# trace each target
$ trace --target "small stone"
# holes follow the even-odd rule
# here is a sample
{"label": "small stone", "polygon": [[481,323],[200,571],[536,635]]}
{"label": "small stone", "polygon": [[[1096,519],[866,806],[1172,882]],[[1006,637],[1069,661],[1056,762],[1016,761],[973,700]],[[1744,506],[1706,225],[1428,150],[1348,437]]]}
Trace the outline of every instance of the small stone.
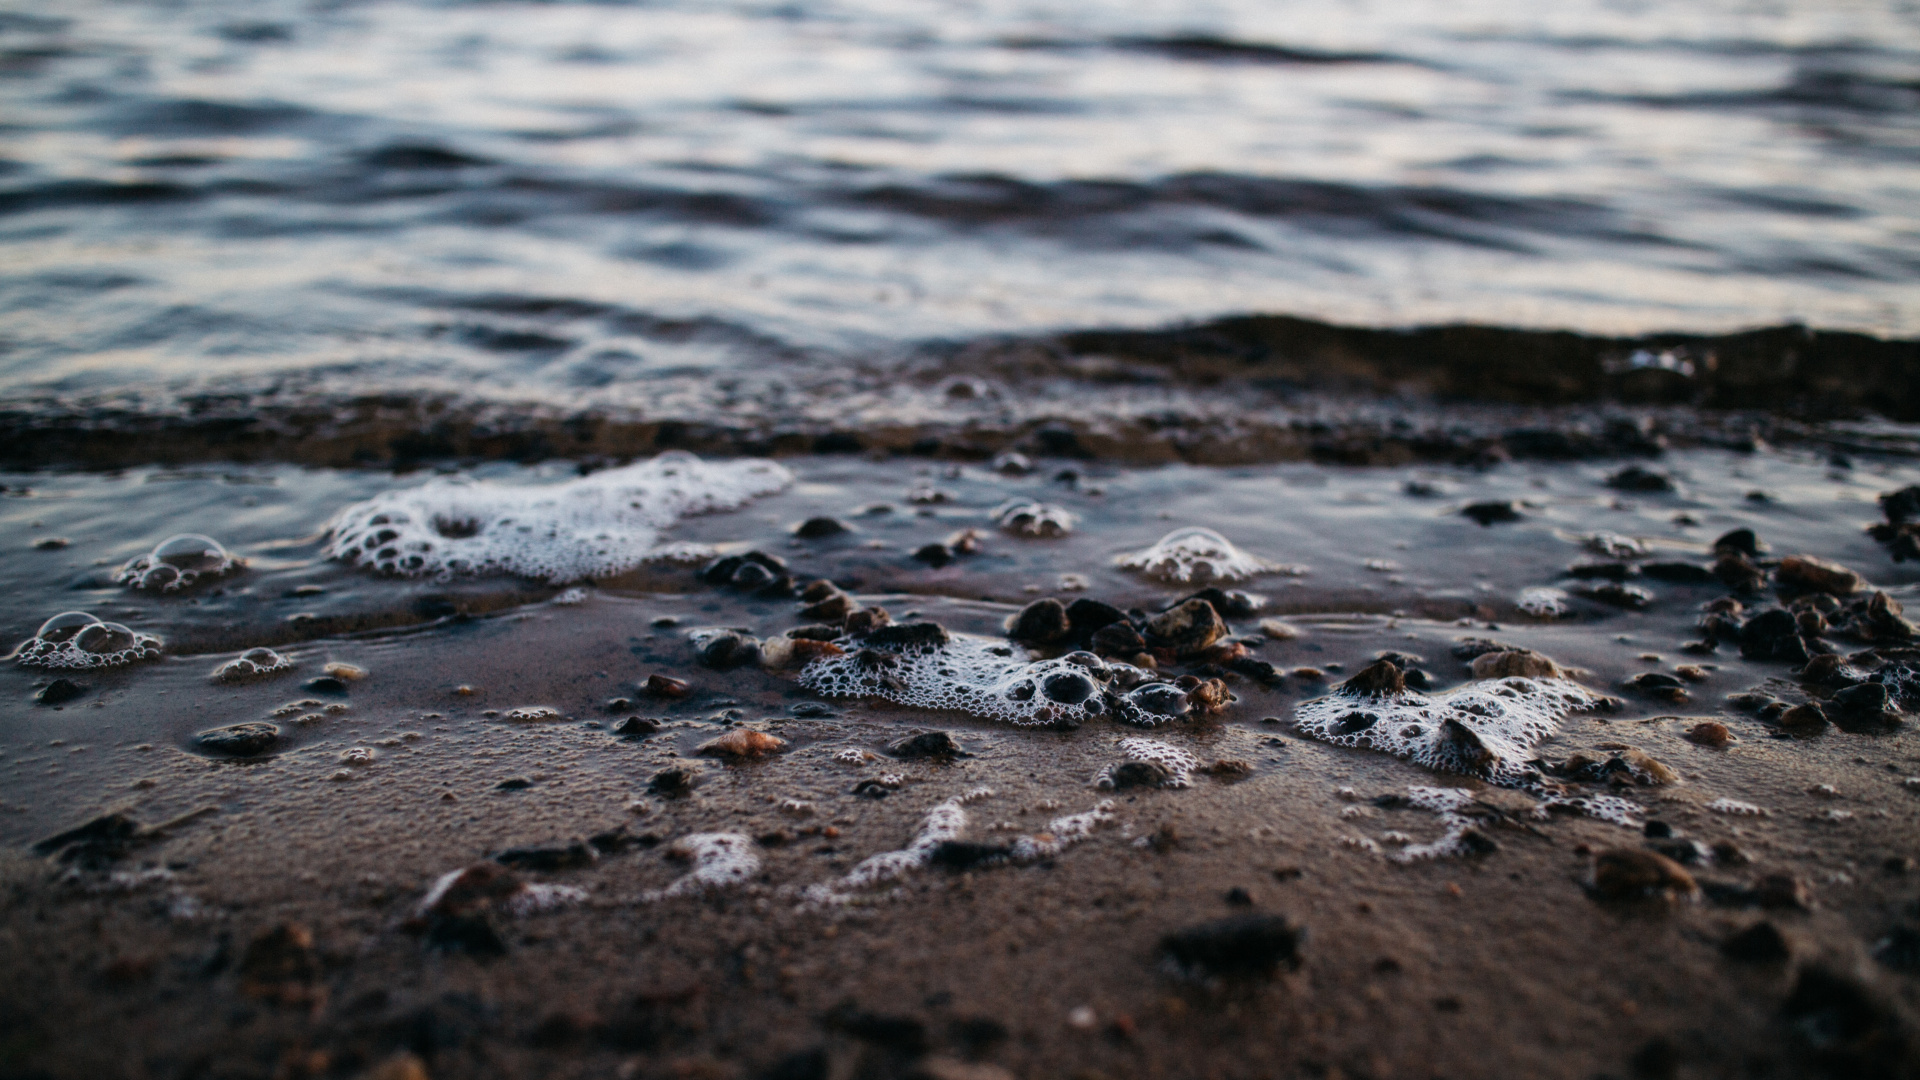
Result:
{"label": "small stone", "polygon": [[1596,584],[1584,584],[1573,586],[1571,591],[1588,599],[1622,608],[1638,610],[1648,607],[1655,598],[1651,591],[1639,586],[1616,582],[1609,581]]}
{"label": "small stone", "polygon": [[1021,476],[1031,474],[1034,470],[1031,460],[1024,455],[1013,451],[1007,451],[996,456],[992,463],[993,470],[1004,475]]}
{"label": "small stone", "polygon": [[802,539],[820,539],[850,532],[850,528],[834,518],[826,516],[810,517],[796,526],[793,531],[796,537]]}
{"label": "small stone", "polygon": [[1135,787],[1159,788],[1165,785],[1172,775],[1166,767],[1155,762],[1136,760],[1129,760],[1107,769],[1102,775],[1100,785],[1104,789],[1122,790]]}
{"label": "small stone", "polygon": [[236,756],[256,756],[273,747],[279,740],[280,729],[275,725],[263,722],[249,722],[204,731],[195,736],[195,743],[207,751]]}
{"label": "small stone", "polygon": [[1702,682],[1707,680],[1710,676],[1706,669],[1696,665],[1684,664],[1675,667],[1675,674],[1681,678],[1691,682]]}
{"label": "small stone", "polygon": [[345,681],[337,677],[329,675],[324,675],[310,680],[303,684],[303,689],[316,693],[338,695],[347,693],[348,688]]}
{"label": "small stone", "polygon": [[1390,660],[1382,659],[1364,668],[1339,686],[1340,691],[1352,695],[1377,696],[1394,696],[1403,693],[1406,688],[1406,681],[1401,669]]}
{"label": "small stone", "polygon": [[81,684],[65,678],[57,678],[45,687],[36,692],[33,699],[36,703],[44,705],[60,705],[83,696],[87,688]]}
{"label": "small stone", "polygon": [[1514,677],[1535,678],[1554,678],[1560,676],[1560,670],[1552,659],[1539,653],[1523,649],[1507,649],[1482,653],[1473,657],[1470,666],[1474,679],[1497,679]]}
{"label": "small stone", "polygon": [[845,631],[848,635],[859,637],[865,636],[880,628],[891,624],[890,612],[881,607],[855,609],[846,616]]}
{"label": "small stone", "polygon": [[1810,891],[1806,883],[1794,875],[1782,872],[1766,875],[1756,882],[1752,890],[1753,898],[1761,907],[1776,910],[1812,910],[1812,901]]}
{"label": "small stone", "polygon": [[1681,865],[1662,855],[1638,849],[1614,848],[1597,853],[1594,864],[1593,891],[1598,898],[1606,900],[1633,900],[1653,898],[1674,899],[1694,896],[1699,890],[1694,879]]}
{"label": "small stone", "polygon": [[1294,640],[1301,636],[1301,631],[1293,625],[1278,619],[1269,618],[1260,621],[1259,628],[1264,635],[1275,640]]}
{"label": "small stone", "polygon": [[1520,520],[1522,515],[1513,501],[1489,501],[1471,504],[1463,508],[1460,512],[1484,527],[1488,527],[1496,523],[1506,523]]}
{"label": "small stone", "polygon": [[1722,954],[1732,961],[1748,964],[1782,964],[1792,957],[1792,949],[1784,934],[1773,922],[1762,920],[1723,940],[1720,947]]}
{"label": "small stone", "polygon": [[778,752],[788,746],[786,741],[768,733],[750,728],[736,728],[700,745],[697,751],[701,755],[724,757],[739,760],[755,760]]}
{"label": "small stone", "polygon": [[1716,553],[1729,552],[1748,557],[1756,557],[1768,550],[1767,545],[1761,542],[1751,528],[1739,528],[1725,533],[1714,541],[1713,548]]}
{"label": "small stone", "polygon": [[1829,720],[1824,711],[1816,704],[1810,702],[1789,708],[1780,714],[1777,720],[1778,726],[1788,732],[1797,736],[1807,736],[1817,734],[1825,730],[1829,725]]}
{"label": "small stone", "polygon": [[855,608],[853,600],[846,594],[836,591],[815,602],[809,604],[801,609],[801,615],[805,618],[835,623],[842,622]]}
{"label": "small stone", "polygon": [[1706,721],[1693,725],[1686,733],[1686,738],[1698,745],[1715,748],[1726,747],[1732,740],[1730,729],[1724,724],[1712,721]]}
{"label": "small stone", "polygon": [[1065,606],[1056,599],[1048,598],[1033,602],[1011,619],[1008,625],[1009,636],[1014,640],[1039,644],[1052,644],[1066,639],[1072,632],[1073,628]]}
{"label": "small stone", "polygon": [[1884,683],[1865,682],[1836,691],[1830,700],[1840,713],[1856,715],[1880,713],[1887,709],[1889,702],[1888,690]]}
{"label": "small stone", "polygon": [[683,767],[671,767],[654,774],[649,783],[648,790],[664,797],[680,797],[690,793],[697,784],[698,774],[693,770]]}
{"label": "small stone", "polygon": [[71,542],[65,537],[46,537],[35,542],[33,547],[40,550],[57,550],[66,548]]}
{"label": "small stone", "polygon": [[532,780],[522,777],[513,777],[504,780],[495,785],[495,790],[510,791],[526,790],[533,786]]}
{"label": "small stone", "polygon": [[1823,593],[1836,596],[1849,596],[1865,588],[1866,583],[1860,575],[1838,563],[1808,555],[1794,555],[1782,559],[1775,572],[1776,578],[1782,585],[1795,590]]}
{"label": "small stone", "polygon": [[358,681],[366,678],[368,673],[365,669],[353,664],[342,662],[331,662],[323,666],[322,671],[326,675],[347,681]]}
{"label": "small stone", "polygon": [[1130,658],[1144,651],[1146,647],[1146,641],[1132,625],[1124,621],[1117,621],[1099,629],[1092,634],[1089,643],[1095,652],[1104,657]]}
{"label": "small stone", "polygon": [[656,733],[662,729],[663,725],[659,720],[637,716],[629,716],[613,729],[613,733],[625,737],[642,737]]}
{"label": "small stone", "polygon": [[1181,657],[1192,656],[1202,651],[1229,634],[1229,629],[1210,603],[1194,598],[1161,614],[1148,622],[1145,628],[1145,638],[1154,647],[1168,650]]}
{"label": "small stone", "polygon": [[887,753],[897,758],[912,760],[917,759],[950,760],[964,755],[963,747],[946,731],[933,731],[907,737],[897,741],[887,747]]}
{"label": "small stone", "polygon": [[1283,969],[1294,970],[1301,962],[1300,950],[1307,936],[1305,929],[1280,916],[1248,914],[1199,924],[1170,933],[1161,940],[1160,948],[1170,966],[1184,976],[1200,981],[1270,978]]}
{"label": "small stone", "polygon": [[648,676],[641,688],[644,693],[657,698],[677,699],[686,697],[690,691],[690,686],[686,681],[655,673]]}
{"label": "small stone", "polygon": [[1675,491],[1675,484],[1667,474],[1636,465],[1631,465],[1607,477],[1607,486],[1620,490],[1644,493],[1663,493]]}

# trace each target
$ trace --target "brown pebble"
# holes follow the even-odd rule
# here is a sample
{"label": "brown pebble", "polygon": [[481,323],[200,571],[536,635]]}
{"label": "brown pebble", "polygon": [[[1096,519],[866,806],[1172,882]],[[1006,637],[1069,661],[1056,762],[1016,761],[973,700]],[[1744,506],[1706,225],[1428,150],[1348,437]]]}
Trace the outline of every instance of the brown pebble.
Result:
{"label": "brown pebble", "polygon": [[1730,729],[1724,724],[1712,721],[1697,723],[1687,730],[1686,736],[1688,740],[1699,745],[1716,748],[1724,747],[1732,741]]}
{"label": "brown pebble", "polygon": [[690,685],[686,681],[655,673],[649,675],[642,687],[645,693],[655,697],[668,698],[683,698],[690,692]]}
{"label": "brown pebble", "polygon": [[358,681],[364,679],[367,675],[367,671],[363,668],[353,664],[342,662],[332,662],[323,666],[322,670],[325,675],[348,681]]}
{"label": "brown pebble", "polygon": [[1709,671],[1697,665],[1688,664],[1676,666],[1675,673],[1680,678],[1695,682],[1706,681],[1709,677]]}
{"label": "brown pebble", "polygon": [[1809,910],[1813,907],[1810,890],[1804,881],[1791,874],[1782,872],[1766,875],[1756,882],[1753,889],[1754,898],[1763,908]]}
{"label": "brown pebble", "polygon": [[1221,779],[1240,779],[1252,774],[1253,770],[1252,764],[1246,761],[1237,759],[1220,759],[1205,767],[1201,771]]}
{"label": "brown pebble", "polygon": [[1775,573],[1778,581],[1789,588],[1840,596],[1850,595],[1863,589],[1866,583],[1858,574],[1841,564],[1807,555],[1794,555],[1782,559]]}
{"label": "brown pebble", "polygon": [[1597,897],[1607,900],[1628,900],[1654,898],[1673,899],[1691,897],[1699,891],[1692,876],[1678,863],[1654,852],[1627,848],[1613,848],[1601,852],[1594,858],[1593,891]]}
{"label": "brown pebble", "polygon": [[1405,677],[1400,668],[1391,661],[1382,659],[1364,668],[1342,683],[1338,689],[1347,694],[1370,696],[1391,696],[1403,693],[1405,689]]}
{"label": "brown pebble", "polygon": [[1561,674],[1559,668],[1550,658],[1530,650],[1513,649],[1480,654],[1471,661],[1471,671],[1475,679],[1494,679],[1514,677],[1537,678],[1553,678]]}
{"label": "brown pebble", "polygon": [[698,749],[699,754],[740,759],[757,759],[782,750],[788,745],[786,741],[770,734],[749,728],[737,728],[702,744]]}
{"label": "brown pebble", "polygon": [[1780,714],[1777,721],[1780,727],[1795,735],[1809,735],[1821,733],[1829,726],[1829,721],[1824,711],[1816,704],[1810,702],[1789,708]]}
{"label": "brown pebble", "polygon": [[1197,598],[1188,600],[1150,620],[1145,627],[1145,636],[1151,644],[1183,657],[1198,654],[1229,633],[1229,628],[1209,602]]}
{"label": "brown pebble", "polygon": [[1323,681],[1326,676],[1322,670],[1311,667],[1301,667],[1292,670],[1291,674],[1293,678],[1309,681]]}

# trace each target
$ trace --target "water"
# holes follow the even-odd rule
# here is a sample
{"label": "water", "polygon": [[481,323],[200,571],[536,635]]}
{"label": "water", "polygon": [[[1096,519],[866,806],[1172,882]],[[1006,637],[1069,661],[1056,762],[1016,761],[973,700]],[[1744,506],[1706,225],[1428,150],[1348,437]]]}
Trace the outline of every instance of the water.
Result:
{"label": "water", "polygon": [[1892,336],[1920,333],[1920,6],[1896,2],[1464,3],[826,3],[19,3],[0,13],[1,397],[98,401],[164,413],[181,392],[312,398],[425,391],[459,402],[715,414],[749,401],[771,413],[869,388],[921,344],[1083,326],[1153,326],[1242,312],[1278,312],[1370,326],[1459,321],[1604,332],[1715,331],[1793,321]]}

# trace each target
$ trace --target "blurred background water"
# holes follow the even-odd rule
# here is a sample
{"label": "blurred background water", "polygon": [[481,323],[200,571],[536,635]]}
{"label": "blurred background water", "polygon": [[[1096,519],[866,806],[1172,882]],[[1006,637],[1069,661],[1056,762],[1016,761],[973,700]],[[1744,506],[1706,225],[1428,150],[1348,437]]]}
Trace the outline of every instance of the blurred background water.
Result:
{"label": "blurred background water", "polygon": [[1381,326],[1458,321],[1605,332],[1714,331],[1787,322],[1910,337],[1920,324],[1920,4],[1887,0],[1132,2],[1113,0],[543,3],[7,0],[0,21],[0,396],[161,402],[180,390],[307,394],[428,391],[497,402],[659,403],[672,387],[869,362],[929,342],[1087,326],[1153,326],[1248,311]]}

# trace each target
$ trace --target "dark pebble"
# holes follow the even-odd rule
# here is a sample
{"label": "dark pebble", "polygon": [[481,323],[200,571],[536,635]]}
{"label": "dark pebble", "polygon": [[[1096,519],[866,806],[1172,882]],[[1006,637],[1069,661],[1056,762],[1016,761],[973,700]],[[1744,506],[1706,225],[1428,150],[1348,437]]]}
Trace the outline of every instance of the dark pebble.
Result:
{"label": "dark pebble", "polygon": [[749,574],[749,578],[757,577],[760,584],[784,576],[786,572],[786,563],[781,558],[755,550],[739,555],[723,557],[710,564],[700,572],[700,576],[707,584],[721,586],[736,584],[739,579],[741,569],[748,565],[756,565],[766,573],[758,575]]}
{"label": "dark pebble", "polygon": [[58,705],[77,699],[86,693],[86,687],[69,679],[58,678],[34,694],[34,702],[44,705]]}
{"label": "dark pebble", "polygon": [[822,718],[836,715],[832,707],[820,702],[807,701],[797,703],[789,707],[788,712],[796,718]]}
{"label": "dark pebble", "polygon": [[627,737],[640,737],[657,733],[663,726],[660,720],[635,716],[630,716],[621,722],[614,730],[615,734]]}
{"label": "dark pebble", "polygon": [[1107,626],[1126,621],[1125,613],[1113,605],[1083,597],[1066,606],[1066,614],[1075,636],[1084,638]]}
{"label": "dark pebble", "polygon": [[1056,599],[1046,598],[1029,604],[1013,618],[1008,631],[1010,637],[1015,640],[1040,644],[1053,644],[1067,639],[1072,633],[1073,628],[1064,605]]}
{"label": "dark pebble", "polygon": [[891,795],[891,789],[876,779],[867,779],[857,782],[849,792],[856,796],[874,799],[883,799]]}
{"label": "dark pebble", "polygon": [[802,522],[794,528],[794,536],[803,539],[819,539],[842,534],[850,531],[846,525],[831,517],[817,515]]}
{"label": "dark pebble", "polygon": [[517,869],[543,872],[575,869],[591,865],[598,861],[598,853],[592,846],[582,841],[575,841],[567,845],[542,847],[522,847],[505,850],[493,856],[494,862]]}
{"label": "dark pebble", "polygon": [[1107,771],[1105,777],[1117,791],[1135,787],[1160,787],[1172,776],[1165,767],[1153,762],[1141,761],[1126,761]]}
{"label": "dark pebble", "polygon": [[889,755],[903,759],[928,759],[949,760],[963,755],[962,746],[946,731],[933,731],[904,738],[890,745],[886,750]]}
{"label": "dark pebble", "polygon": [[608,700],[602,707],[604,711],[615,713],[631,710],[633,706],[632,700],[624,697],[616,697]]}
{"label": "dark pebble", "polygon": [[911,557],[936,569],[944,567],[954,561],[955,554],[945,543],[930,543],[915,550]]}
{"label": "dark pebble", "polygon": [[1778,964],[1791,959],[1791,948],[1784,934],[1771,921],[1760,921],[1726,938],[1720,945],[1721,953],[1732,961],[1749,964]]}
{"label": "dark pebble", "polygon": [[1245,888],[1236,886],[1228,890],[1223,899],[1229,906],[1246,907],[1251,907],[1254,903],[1252,896]]}
{"label": "dark pebble", "polygon": [[1641,572],[1649,578],[1670,583],[1695,585],[1712,583],[1717,580],[1711,568],[1694,563],[1677,561],[1663,561],[1641,564]]}
{"label": "dark pebble", "polygon": [[1875,943],[1871,951],[1875,960],[1893,970],[1908,974],[1920,973],[1920,931],[1909,925],[1902,924],[1895,927],[1884,937]]}
{"label": "dark pebble", "polygon": [[263,722],[250,722],[204,731],[195,736],[195,743],[204,750],[236,756],[255,756],[273,747],[279,740],[279,728],[275,725]]}
{"label": "dark pebble", "polygon": [[918,648],[929,648],[947,645],[951,640],[948,630],[936,623],[925,621],[887,625],[872,631],[863,643],[869,648],[895,651]]}
{"label": "dark pebble", "polygon": [[1117,621],[1094,632],[1089,642],[1094,652],[1102,656],[1128,660],[1146,649],[1146,641],[1133,626],[1124,621]]}
{"label": "dark pebble", "polygon": [[1675,486],[1669,475],[1637,465],[1631,465],[1607,477],[1607,486],[1620,490],[1644,493],[1674,492]]}
{"label": "dark pebble", "polygon": [[1004,861],[1011,857],[1012,851],[1010,846],[968,841],[947,840],[941,843],[932,851],[931,864],[953,870],[965,870],[984,865],[990,865]]}
{"label": "dark pebble", "polygon": [[1834,693],[1831,700],[1838,709],[1845,713],[1860,714],[1878,713],[1887,709],[1889,698],[1886,686],[1882,683],[1866,682],[1844,688]]}
{"label": "dark pebble", "polygon": [[1177,656],[1191,656],[1203,651],[1230,633],[1230,629],[1211,604],[1204,600],[1190,599],[1158,615],[1145,625],[1145,636],[1152,645],[1172,651]]}
{"label": "dark pebble", "polygon": [[1654,599],[1654,594],[1643,587],[1611,581],[1595,585],[1574,586],[1572,591],[1588,599],[1618,607],[1637,610],[1647,608]]}
{"label": "dark pebble", "polygon": [[1161,939],[1160,948],[1171,965],[1188,977],[1202,980],[1271,977],[1283,969],[1298,968],[1306,931],[1282,916],[1249,914],[1212,921],[1175,931]]}
{"label": "dark pebble", "polygon": [[1513,501],[1491,501],[1471,504],[1463,508],[1460,512],[1483,526],[1520,520],[1522,516]]}
{"label": "dark pebble", "polygon": [[502,781],[495,786],[496,790],[509,791],[525,790],[533,786],[532,781],[522,777],[514,777]]}
{"label": "dark pebble", "polygon": [[1621,581],[1638,575],[1640,571],[1634,564],[1616,561],[1586,562],[1569,566],[1565,572],[1566,576],[1584,580],[1601,579]]}
{"label": "dark pebble", "polygon": [[1643,835],[1650,838],[1668,838],[1674,835],[1671,825],[1663,821],[1651,819],[1643,824]]}
{"label": "dark pebble", "polygon": [[689,692],[690,686],[686,681],[655,673],[648,676],[641,688],[649,696],[672,699],[685,697]]}
{"label": "dark pebble", "polygon": [[330,676],[322,676],[309,680],[302,687],[310,692],[333,695],[345,695],[348,691],[348,686],[343,680]]}
{"label": "dark pebble", "polygon": [[717,633],[705,640],[698,650],[698,659],[705,666],[722,671],[729,670],[757,662],[760,655],[758,642],[750,636],[732,632]]}
{"label": "dark pebble", "polygon": [[1254,615],[1263,605],[1263,600],[1245,592],[1223,590],[1217,587],[1209,587],[1170,605],[1169,609],[1189,600],[1202,600],[1214,607],[1217,612],[1225,616],[1242,617]]}
{"label": "dark pebble", "polygon": [[1406,684],[1403,672],[1391,659],[1381,659],[1358,672],[1339,686],[1340,692],[1356,696],[1393,696],[1404,692]]}
{"label": "dark pebble", "polygon": [[650,780],[648,790],[664,797],[679,797],[689,794],[697,784],[698,774],[693,770],[682,767],[673,767],[657,772]]}
{"label": "dark pebble", "polygon": [[1714,541],[1713,547],[1716,553],[1728,552],[1750,557],[1758,556],[1768,550],[1766,545],[1760,541],[1754,531],[1749,528],[1739,528],[1725,533]]}

